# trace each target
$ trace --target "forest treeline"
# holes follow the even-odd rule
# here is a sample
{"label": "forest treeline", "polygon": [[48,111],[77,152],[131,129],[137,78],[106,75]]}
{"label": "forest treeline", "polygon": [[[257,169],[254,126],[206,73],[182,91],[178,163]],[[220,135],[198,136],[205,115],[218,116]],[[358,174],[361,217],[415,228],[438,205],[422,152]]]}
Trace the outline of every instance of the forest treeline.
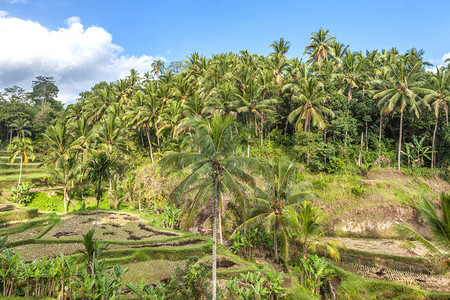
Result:
{"label": "forest treeline", "polygon": [[340,42],[325,29],[313,33],[302,58],[287,58],[290,43],[282,38],[269,45],[273,52],[267,56],[251,54],[246,51],[213,55],[210,59],[194,52],[183,61],[166,64],[160,60],[153,62],[153,70],[139,75],[134,69],[124,78],[114,82],[99,82],[89,91],[81,93],[75,104],[68,105],[66,109],[56,100],[58,89],[52,77],[38,77],[33,83],[33,91],[28,93],[16,86],[7,89],[1,94],[0,123],[0,138],[4,149],[16,137],[30,137],[36,141],[34,148],[48,153],[56,163],[68,151],[83,153],[78,159],[86,160],[90,149],[101,149],[125,167],[144,155],[155,161],[168,151],[183,151],[190,147],[193,132],[184,120],[194,117],[210,118],[215,115],[231,115],[236,119],[235,132],[246,131],[237,150],[242,156],[281,155],[306,164],[314,170],[333,170],[349,163],[360,165],[373,163],[381,156],[393,166],[447,167],[450,162],[450,133],[448,129],[448,111],[450,100],[450,64],[427,72],[428,63],[423,60],[423,51],[413,48],[401,54],[395,47],[389,50],[356,52]]}

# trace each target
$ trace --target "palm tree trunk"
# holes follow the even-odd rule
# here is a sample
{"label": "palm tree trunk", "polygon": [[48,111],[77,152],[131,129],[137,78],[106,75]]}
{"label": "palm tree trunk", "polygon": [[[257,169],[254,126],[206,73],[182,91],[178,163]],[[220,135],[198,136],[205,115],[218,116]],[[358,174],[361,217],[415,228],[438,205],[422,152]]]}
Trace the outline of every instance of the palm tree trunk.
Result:
{"label": "palm tree trunk", "polygon": [[382,154],[381,153],[381,144],[382,128],[382,120],[383,122],[382,118],[383,114],[380,114],[380,119],[379,134],[378,149],[378,155]]}
{"label": "palm tree trunk", "polygon": [[95,270],[95,259],[96,241],[96,236],[98,220],[99,204],[99,203],[101,196],[101,181],[100,179],[97,188],[97,194],[96,201],[97,199],[96,208],[96,216],[94,226],[94,245],[93,256],[92,273],[92,277],[94,276]]}
{"label": "palm tree trunk", "polygon": [[221,197],[219,201],[218,218],[218,226],[220,242],[223,245],[222,227],[222,204]]}
{"label": "palm tree trunk", "polygon": [[217,220],[219,201],[219,187],[218,170],[213,170],[215,171],[214,176],[214,194],[213,217],[213,247],[212,260],[213,258],[212,267],[212,300],[216,300],[217,296],[216,297],[217,274]]}
{"label": "palm tree trunk", "polygon": [[263,141],[264,129],[264,118],[262,114],[261,117],[261,140],[260,142],[261,146],[263,145]]}
{"label": "palm tree trunk", "polygon": [[275,215],[274,230],[274,259],[275,263],[278,263],[279,261],[278,251],[277,240],[277,232],[278,228],[277,219]]}
{"label": "palm tree trunk", "polygon": [[360,147],[358,159],[357,166],[360,167],[362,162],[362,153],[364,138],[364,134],[365,133],[361,132],[361,138]]}
{"label": "palm tree trunk", "polygon": [[369,146],[368,137],[368,123],[366,120],[365,125],[365,133],[366,147],[366,151],[368,151],[368,144]]}
{"label": "palm tree trunk", "polygon": [[20,159],[20,170],[18,183],[18,187],[20,186],[22,173],[23,156],[23,155],[24,154],[21,154]]}
{"label": "palm tree trunk", "polygon": [[435,143],[436,134],[438,125],[438,119],[436,119],[435,127],[434,129],[432,143],[432,150],[431,165],[431,169],[434,169],[435,163],[436,158]]}
{"label": "palm tree trunk", "polygon": [[63,196],[64,200],[63,198],[64,204],[64,212],[67,213],[67,190],[66,183],[63,188]]}
{"label": "palm tree trunk", "polygon": [[402,170],[401,169],[401,152],[402,138],[402,134],[403,116],[403,110],[401,110],[400,128],[399,137],[398,154],[398,171]]}
{"label": "palm tree trunk", "polygon": [[146,134],[148,141],[150,149],[151,160],[153,164],[154,163],[153,152],[152,144],[151,141],[149,131],[147,127],[145,127]]}

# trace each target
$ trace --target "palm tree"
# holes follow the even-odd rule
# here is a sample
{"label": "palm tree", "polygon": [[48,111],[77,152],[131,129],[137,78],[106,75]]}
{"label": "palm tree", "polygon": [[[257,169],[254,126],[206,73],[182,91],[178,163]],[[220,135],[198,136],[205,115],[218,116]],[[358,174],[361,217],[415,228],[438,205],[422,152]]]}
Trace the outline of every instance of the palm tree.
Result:
{"label": "palm tree", "polygon": [[328,60],[328,52],[330,52],[332,46],[336,38],[335,36],[330,36],[329,31],[324,29],[320,28],[318,32],[313,32],[311,35],[310,43],[306,48],[305,46],[305,51],[304,55],[309,54],[310,56],[307,62],[308,63],[316,62],[320,64],[323,59]]}
{"label": "palm tree", "polygon": [[298,243],[302,254],[303,259],[306,259],[306,255],[309,250],[314,250],[318,247],[325,248],[328,254],[336,260],[339,260],[339,253],[336,247],[342,246],[338,241],[324,239],[325,232],[321,230],[321,222],[323,221],[324,213],[323,211],[311,205],[308,201],[304,200],[299,206],[298,209],[291,208],[284,211],[283,216],[285,219],[284,223],[288,224],[294,238]]}
{"label": "palm tree", "polygon": [[[98,219],[99,203],[102,196],[102,183],[110,178],[113,162],[107,155],[103,152],[98,154],[94,154],[91,160],[87,163],[85,171],[89,180],[94,184],[96,196],[96,217],[94,227],[94,240],[96,240],[96,235]],[[93,257],[93,261],[94,271],[95,257],[95,251]]]}
{"label": "palm tree", "polygon": [[421,103],[428,107],[428,104],[418,97],[417,93],[422,93],[426,94],[431,92],[431,90],[420,87],[421,83],[422,83],[420,70],[422,66],[421,61],[412,66],[407,66],[405,59],[400,59],[395,64],[391,64],[389,68],[392,75],[390,84],[390,88],[379,92],[374,97],[374,99],[380,99],[379,105],[382,107],[382,112],[387,114],[393,111],[400,111],[400,125],[398,145],[398,171],[401,167],[401,150],[402,140],[403,118],[405,108],[409,106],[410,111],[419,117],[419,104]]}
{"label": "palm tree", "polygon": [[263,169],[264,189],[256,188],[256,196],[251,200],[254,204],[254,209],[251,218],[241,224],[235,231],[235,233],[246,228],[250,228],[263,225],[268,232],[272,232],[274,236],[274,259],[277,264],[279,262],[278,251],[278,233],[281,233],[281,237],[284,253],[283,255],[285,263],[287,263],[288,253],[288,240],[287,225],[282,215],[287,209],[299,207],[302,201],[306,199],[311,200],[315,198],[315,195],[306,189],[312,186],[306,182],[295,182],[296,175],[299,170],[295,164],[289,161],[280,159],[275,159],[268,162]]}
{"label": "palm tree", "polygon": [[153,69],[152,71],[155,73],[156,77],[156,79],[160,79],[159,78],[161,71],[164,67],[164,61],[160,59],[153,61],[151,65]]}
{"label": "palm tree", "polygon": [[439,118],[440,109],[444,110],[446,117],[446,123],[448,127],[448,115],[450,103],[450,72],[445,70],[443,67],[439,68],[436,67],[436,74],[431,73],[429,77],[430,86],[433,91],[423,98],[427,103],[431,103],[432,108],[433,107],[436,119],[435,127],[433,132],[432,145],[432,149],[431,168],[433,169],[435,165],[436,161],[436,154],[435,141]]}
{"label": "palm tree", "polygon": [[291,43],[287,41],[283,40],[285,39],[281,37],[279,41],[275,41],[268,47],[273,49],[275,53],[276,54],[283,57],[288,51],[291,45]]}
{"label": "palm tree", "polygon": [[161,161],[162,165],[168,166],[172,166],[179,169],[189,167],[190,173],[173,191],[171,197],[178,198],[187,192],[191,191],[195,191],[194,197],[190,205],[188,213],[188,219],[192,217],[197,208],[212,197],[214,198],[213,207],[213,249],[212,279],[213,299],[216,299],[217,239],[217,221],[220,217],[219,212],[219,199],[222,194],[226,193],[240,202],[245,210],[245,198],[242,191],[241,182],[245,182],[247,184],[254,185],[253,178],[240,168],[252,161],[244,158],[233,157],[233,151],[240,137],[236,135],[232,136],[230,133],[235,121],[231,115],[223,116],[215,115],[211,120],[201,119],[196,118],[188,120],[188,125],[197,130],[193,140],[198,149],[196,152],[188,153],[168,153]]}
{"label": "palm tree", "polygon": [[291,112],[288,117],[289,122],[294,123],[297,130],[303,127],[305,132],[310,132],[311,128],[311,124],[321,130],[325,128],[324,114],[335,116],[332,110],[325,106],[326,102],[326,93],[323,89],[323,85],[312,77],[303,79],[299,87],[294,87],[294,94],[293,99],[300,102],[301,106]]}
{"label": "palm tree", "polygon": [[31,127],[30,126],[30,122],[24,118],[21,118],[14,120],[10,125],[11,128],[15,128],[12,130],[16,130],[18,134],[17,136],[20,138],[24,138],[26,134],[27,135],[31,135],[31,133],[27,128]]}
{"label": "palm tree", "polygon": [[[321,83],[317,81],[312,77],[304,77],[299,87],[294,85],[294,94],[293,99],[297,99],[300,103],[300,106],[291,112],[288,116],[288,120],[291,124],[295,122],[296,131],[303,127],[305,132],[310,132],[311,128],[311,124],[321,130],[325,130],[325,124],[324,117],[326,113],[331,116],[335,116],[332,110],[325,106],[326,102],[326,94]],[[308,149],[307,158],[307,165],[309,165],[309,151]]]}
{"label": "palm tree", "polygon": [[70,158],[73,154],[75,150],[79,149],[79,140],[74,138],[69,129],[65,123],[58,123],[55,125],[49,126],[46,131],[43,135],[47,154],[46,164],[54,164],[56,169],[62,160],[66,160]]}
{"label": "palm tree", "polygon": [[443,192],[440,196],[440,202],[442,209],[442,214],[439,214],[434,203],[425,198],[418,208],[422,217],[427,224],[431,232],[432,237],[432,241],[429,241],[406,224],[399,224],[396,228],[401,235],[408,239],[414,239],[418,241],[428,249],[431,254],[436,256],[449,255],[450,251],[450,195]]}
{"label": "palm tree", "polygon": [[20,186],[22,173],[22,167],[23,163],[27,164],[28,162],[28,155],[33,161],[34,159],[33,146],[30,138],[23,138],[15,137],[12,141],[12,143],[8,146],[7,151],[11,152],[10,161],[12,163],[14,163],[15,159],[19,156],[20,156],[20,170],[18,183],[18,187]]}
{"label": "palm tree", "polygon": [[79,168],[77,167],[78,163],[74,157],[70,157],[72,158],[62,160],[58,167],[52,170],[51,175],[51,179],[55,182],[63,186],[63,192],[64,212],[68,212],[68,202],[69,200],[68,195],[70,187],[74,185],[75,180],[77,179]]}

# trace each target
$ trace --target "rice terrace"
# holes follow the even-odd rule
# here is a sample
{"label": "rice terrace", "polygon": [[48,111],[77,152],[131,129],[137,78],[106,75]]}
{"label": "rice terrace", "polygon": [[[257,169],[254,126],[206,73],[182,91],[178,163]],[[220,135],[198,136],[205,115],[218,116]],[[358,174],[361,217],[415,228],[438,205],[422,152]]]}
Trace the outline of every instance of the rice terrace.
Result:
{"label": "rice terrace", "polygon": [[248,299],[450,299],[450,40],[437,29],[450,28],[450,4],[442,0],[427,3],[381,0],[364,9],[357,3],[298,1],[276,6],[263,2],[151,1],[118,2],[16,1],[4,0],[0,12],[0,53],[0,299],[81,299]]}

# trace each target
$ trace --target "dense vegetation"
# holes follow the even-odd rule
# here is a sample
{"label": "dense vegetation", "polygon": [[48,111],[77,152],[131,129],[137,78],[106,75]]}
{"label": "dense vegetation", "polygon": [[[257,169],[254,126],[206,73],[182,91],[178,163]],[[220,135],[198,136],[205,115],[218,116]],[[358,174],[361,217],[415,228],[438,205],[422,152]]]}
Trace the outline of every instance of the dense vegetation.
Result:
{"label": "dense vegetation", "polygon": [[[37,155],[49,172],[49,182],[62,188],[64,212],[70,211],[70,199],[77,190],[80,198],[95,194],[97,212],[107,184],[107,195],[116,210],[125,202],[130,202],[142,209],[142,195],[148,189],[136,176],[136,170],[147,161],[160,164],[152,170],[152,175],[171,174],[174,188],[159,194],[156,202],[165,202],[165,224],[169,227],[189,227],[200,209],[212,202],[213,262],[212,266],[213,286],[216,286],[216,261],[217,241],[223,242],[223,223],[228,210],[233,211],[234,229],[226,238],[234,239],[233,251],[247,257],[250,242],[270,251],[273,262],[298,271],[300,283],[315,297],[321,292],[334,293],[320,286],[334,273],[324,259],[306,254],[319,250],[330,257],[339,259],[338,242],[325,238],[323,211],[310,204],[315,197],[311,184],[302,179],[300,163],[313,172],[334,173],[354,168],[366,175],[373,166],[440,169],[443,176],[449,176],[450,152],[450,132],[448,124],[448,111],[450,103],[450,64],[427,72],[422,51],[414,48],[401,55],[395,48],[379,51],[353,52],[324,29],[312,33],[310,43],[305,49],[306,62],[286,56],[291,44],[283,39],[272,42],[273,53],[265,57],[246,52],[219,54],[207,59],[195,52],[182,62],[174,62],[166,67],[164,61],[155,61],[153,70],[142,75],[133,70],[129,76],[112,83],[100,82],[64,109],[56,99],[58,88],[51,77],[38,77],[30,94],[16,86],[5,90],[0,99],[0,138],[3,146],[8,149],[12,161],[20,159],[20,173],[14,195],[16,202],[28,203],[30,186],[21,182],[23,164]],[[254,282],[246,276],[242,287],[227,291],[237,297],[247,293],[244,288]],[[145,293],[170,293],[170,284]],[[279,286],[281,280],[267,271],[265,276],[273,279],[269,286]],[[128,286],[137,293],[144,293],[144,287]],[[364,194],[363,187],[355,186],[353,194]],[[204,274],[207,266],[196,265]],[[91,260],[95,269],[95,251]],[[212,289],[212,297],[216,298],[216,289]]]}

